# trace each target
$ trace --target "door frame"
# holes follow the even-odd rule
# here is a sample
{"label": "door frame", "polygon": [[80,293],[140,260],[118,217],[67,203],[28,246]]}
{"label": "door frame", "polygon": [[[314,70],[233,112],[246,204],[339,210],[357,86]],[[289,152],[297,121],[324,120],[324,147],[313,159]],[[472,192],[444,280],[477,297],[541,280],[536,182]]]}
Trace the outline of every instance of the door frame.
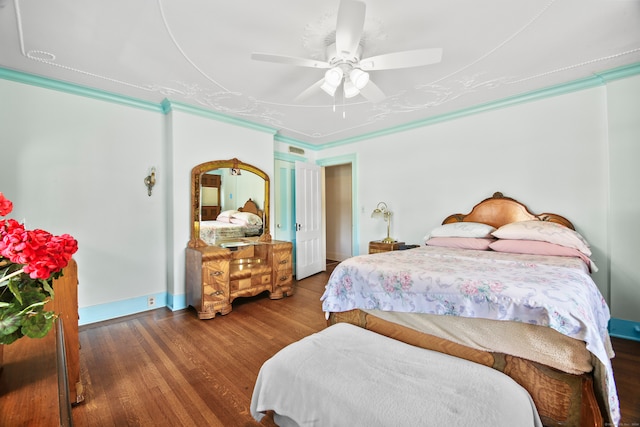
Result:
{"label": "door frame", "polygon": [[[358,212],[359,208],[358,191],[358,183],[357,179],[358,173],[357,153],[344,155],[316,160],[316,164],[322,167],[330,166],[334,166],[346,164],[351,164],[352,201],[352,255],[355,256],[360,254],[360,234],[359,217]],[[325,192],[324,184],[321,191]]]}

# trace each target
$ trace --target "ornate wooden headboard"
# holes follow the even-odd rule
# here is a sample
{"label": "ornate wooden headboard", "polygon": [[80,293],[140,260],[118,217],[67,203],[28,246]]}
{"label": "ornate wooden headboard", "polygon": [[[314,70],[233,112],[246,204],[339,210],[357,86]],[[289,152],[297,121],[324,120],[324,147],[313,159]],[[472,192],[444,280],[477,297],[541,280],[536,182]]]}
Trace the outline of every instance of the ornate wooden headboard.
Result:
{"label": "ornate wooden headboard", "polygon": [[459,213],[450,215],[443,221],[443,224],[458,222],[477,222],[487,224],[497,228],[505,224],[521,221],[534,220],[547,221],[554,222],[575,230],[573,224],[567,219],[560,215],[551,213],[534,214],[523,204],[514,199],[505,196],[499,192],[495,192],[493,196],[482,201],[474,206],[470,213],[464,214]]}
{"label": "ornate wooden headboard", "polygon": [[243,207],[238,208],[238,211],[243,212],[249,212],[259,216],[261,218],[263,218],[263,211],[259,209],[255,202],[250,198],[245,203]]}

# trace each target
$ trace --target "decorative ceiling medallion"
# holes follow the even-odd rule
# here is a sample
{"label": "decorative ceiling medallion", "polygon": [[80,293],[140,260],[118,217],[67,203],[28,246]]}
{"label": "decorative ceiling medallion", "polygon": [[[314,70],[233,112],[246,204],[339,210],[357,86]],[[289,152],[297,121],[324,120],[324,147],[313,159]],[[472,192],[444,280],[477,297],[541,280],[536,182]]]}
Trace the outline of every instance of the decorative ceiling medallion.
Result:
{"label": "decorative ceiling medallion", "polygon": [[56,60],[56,56],[53,54],[48,52],[37,50],[31,50],[25,54],[30,59],[38,61],[47,62],[53,62]]}
{"label": "decorative ceiling medallion", "polygon": [[191,84],[183,82],[174,82],[173,86],[155,85],[149,86],[147,90],[157,92],[170,99],[192,100],[204,107],[210,108],[219,112],[236,115],[249,116],[266,120],[275,121],[277,117],[281,117],[283,113],[268,108],[263,104],[253,98],[247,97],[240,93],[217,91],[202,87],[196,84]]}

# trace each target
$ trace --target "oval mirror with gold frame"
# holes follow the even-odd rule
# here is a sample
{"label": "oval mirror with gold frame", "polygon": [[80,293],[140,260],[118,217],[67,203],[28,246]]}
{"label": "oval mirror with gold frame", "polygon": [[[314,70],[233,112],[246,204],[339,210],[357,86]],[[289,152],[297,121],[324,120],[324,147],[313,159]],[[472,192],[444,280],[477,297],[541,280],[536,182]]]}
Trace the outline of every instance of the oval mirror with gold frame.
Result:
{"label": "oval mirror with gold frame", "polygon": [[[194,167],[191,173],[191,213],[190,217],[191,227],[190,241],[187,246],[192,248],[210,246],[201,238],[201,222],[207,220],[214,220],[222,212],[230,210],[240,210],[248,204],[257,206],[257,215],[262,216],[262,233],[254,240],[261,241],[271,241],[269,225],[270,211],[269,201],[270,187],[270,180],[268,175],[260,169],[234,158],[227,160],[217,160],[205,162]],[[257,187],[261,186],[260,179],[264,182],[262,195]],[[243,193],[246,188],[252,189]]]}

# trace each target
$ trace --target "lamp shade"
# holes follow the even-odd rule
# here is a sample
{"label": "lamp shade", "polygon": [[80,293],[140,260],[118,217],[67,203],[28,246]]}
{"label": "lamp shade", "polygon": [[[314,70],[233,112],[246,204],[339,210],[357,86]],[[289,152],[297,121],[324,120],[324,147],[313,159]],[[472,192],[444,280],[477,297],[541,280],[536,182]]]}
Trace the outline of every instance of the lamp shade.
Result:
{"label": "lamp shade", "polygon": [[375,209],[374,209],[371,215],[371,218],[383,218],[384,214],[383,211],[377,208]]}
{"label": "lamp shade", "polygon": [[344,87],[344,92],[345,98],[352,98],[358,95],[360,92],[350,80],[345,80]]}
{"label": "lamp shade", "polygon": [[334,96],[337,89],[337,86],[333,86],[327,82],[325,81],[320,87],[322,90],[331,96]]}
{"label": "lamp shade", "polygon": [[376,207],[373,211],[371,217],[374,218],[385,218],[386,220],[385,214],[388,215],[390,214],[388,207],[385,202],[379,202]]}
{"label": "lamp shade", "polygon": [[359,90],[363,89],[368,83],[370,78],[368,73],[356,68],[349,73],[349,77],[354,86]]}
{"label": "lamp shade", "polygon": [[341,68],[335,67],[330,69],[325,73],[325,82],[333,86],[337,86],[341,83],[343,76],[343,72]]}

